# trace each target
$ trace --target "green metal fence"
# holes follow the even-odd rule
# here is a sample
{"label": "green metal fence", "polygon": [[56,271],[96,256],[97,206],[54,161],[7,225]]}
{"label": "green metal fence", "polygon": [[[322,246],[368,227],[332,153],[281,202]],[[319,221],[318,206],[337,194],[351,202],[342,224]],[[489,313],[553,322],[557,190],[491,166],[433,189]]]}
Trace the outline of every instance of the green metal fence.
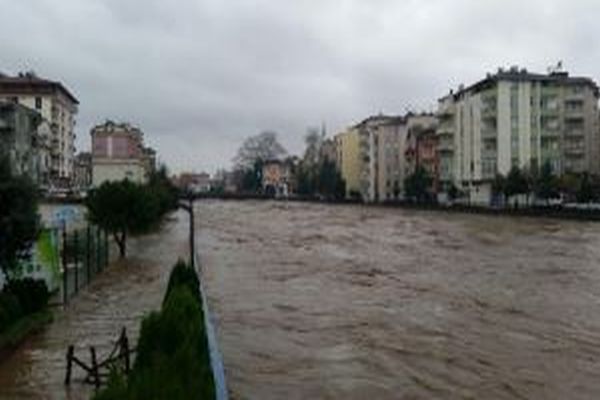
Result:
{"label": "green metal fence", "polygon": [[60,261],[60,275],[61,279],[60,290],[60,297],[63,304],[67,304],[82,288],[86,286],[100,273],[105,269],[109,262],[110,252],[107,232],[95,226],[89,225],[84,228],[69,230],[64,226],[56,232],[61,236],[57,242],[59,247]]}

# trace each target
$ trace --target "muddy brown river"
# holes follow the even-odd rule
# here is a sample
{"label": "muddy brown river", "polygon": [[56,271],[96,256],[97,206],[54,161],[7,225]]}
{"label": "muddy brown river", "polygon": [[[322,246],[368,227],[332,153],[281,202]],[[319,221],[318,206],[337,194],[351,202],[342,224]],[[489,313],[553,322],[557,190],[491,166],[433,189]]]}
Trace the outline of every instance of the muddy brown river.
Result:
{"label": "muddy brown river", "polygon": [[290,203],[214,202],[198,204],[199,240],[210,299],[217,318],[217,330],[232,398],[238,399],[600,399],[600,224],[522,218],[518,219],[348,206],[330,206]]}
{"label": "muddy brown river", "polygon": [[[294,203],[205,201],[197,203],[197,240],[203,266],[206,290],[215,319],[231,399],[593,399],[600,398],[600,224],[524,218],[519,219],[356,206],[332,206]],[[34,337],[0,363],[0,399],[88,399],[89,389],[75,383],[69,393],[63,385],[66,345],[76,343],[83,355],[91,343],[107,349],[121,327],[126,325],[135,339],[141,316],[160,305],[170,265],[186,251],[187,217],[179,213],[160,233],[137,239],[131,248],[131,260],[114,265],[73,301],[44,332]]]}

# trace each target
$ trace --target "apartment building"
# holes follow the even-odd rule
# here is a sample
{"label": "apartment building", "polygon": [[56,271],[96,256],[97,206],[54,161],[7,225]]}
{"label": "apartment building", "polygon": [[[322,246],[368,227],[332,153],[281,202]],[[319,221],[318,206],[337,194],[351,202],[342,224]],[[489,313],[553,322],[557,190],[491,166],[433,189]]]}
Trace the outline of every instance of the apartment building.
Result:
{"label": "apartment building", "polygon": [[396,123],[398,117],[379,114],[367,118],[354,127],[357,129],[359,137],[359,158],[360,182],[359,186],[362,199],[367,202],[378,202],[380,199],[380,191],[384,189],[380,187],[380,169],[381,165],[380,160],[385,157],[380,157],[380,150],[383,147],[379,144],[382,137],[383,133],[389,125]]}
{"label": "apartment building", "polygon": [[[408,174],[412,172],[406,162],[406,156],[410,129],[432,130],[436,123],[436,117],[431,114],[416,114],[410,113],[404,116],[398,116],[378,115],[369,117],[351,128],[345,134],[336,136],[338,164],[341,164],[342,175],[348,183],[348,176],[354,181],[354,189],[358,191],[362,199],[367,202],[380,202],[400,199],[404,190],[404,180]],[[339,146],[346,146],[345,151]]]}
{"label": "apartment building", "polygon": [[88,190],[92,184],[92,154],[89,152],[83,152],[76,155],[75,158],[73,175],[72,184],[73,189],[84,191]]}
{"label": "apartment building", "polygon": [[91,130],[92,142],[92,186],[96,187],[107,181],[118,181],[127,179],[137,183],[144,183],[148,180],[150,171],[148,169],[149,165],[143,143],[143,134],[141,130],[127,123],[116,123],[112,121],[108,121],[103,124],[96,126]]}
{"label": "apartment building", "polygon": [[33,110],[37,111],[50,126],[51,130],[50,145],[50,179],[54,185],[68,185],[72,177],[74,164],[75,144],[75,117],[78,111],[79,100],[60,82],[43,79],[30,72],[13,77],[0,73],[0,100],[21,104]]}
{"label": "apartment building", "polygon": [[447,189],[452,183],[467,193],[471,201],[489,203],[491,196],[491,181],[497,173],[506,175],[513,166],[525,169],[538,168],[549,162],[556,174],[591,172],[600,173],[598,110],[599,88],[592,79],[584,77],[574,77],[558,68],[546,74],[531,73],[524,69],[514,67],[507,70],[500,69],[494,74],[488,74],[486,78],[468,87],[462,87],[439,100],[439,124],[437,130],[441,183]]}
{"label": "apartment building", "polygon": [[337,167],[341,174],[346,184],[346,197],[350,198],[359,195],[360,191],[360,169],[361,167],[359,145],[359,133],[357,127],[350,127],[345,131],[338,134],[334,137],[335,149],[336,154],[335,159]]}
{"label": "apartment building", "polygon": [[386,201],[397,200],[402,196],[405,173],[405,159],[404,155],[408,128],[408,119],[405,117],[392,117],[378,125],[375,129],[376,142],[378,147],[377,152],[372,152],[378,155],[376,162],[377,165],[375,177],[376,182],[373,182],[368,185],[377,188],[376,198],[380,201]]}
{"label": "apartment building", "polygon": [[405,148],[405,177],[414,173],[418,167],[423,168],[432,179],[432,185],[430,189],[432,194],[437,193],[439,188],[440,165],[439,148],[439,139],[437,133],[437,118],[432,114],[422,114],[408,117],[408,131]]}
{"label": "apartment building", "polygon": [[40,114],[24,106],[10,102],[0,102],[0,157],[7,159],[13,174],[26,176],[41,187],[47,186],[49,177],[49,132],[45,123],[44,125]]}

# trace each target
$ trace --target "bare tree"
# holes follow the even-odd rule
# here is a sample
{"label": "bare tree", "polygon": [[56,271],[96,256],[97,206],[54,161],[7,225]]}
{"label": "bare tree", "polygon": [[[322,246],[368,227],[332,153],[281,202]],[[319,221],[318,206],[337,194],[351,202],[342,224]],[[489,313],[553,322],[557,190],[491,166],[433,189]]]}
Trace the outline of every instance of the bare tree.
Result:
{"label": "bare tree", "polygon": [[233,160],[236,168],[237,169],[245,170],[253,168],[256,161],[265,161],[271,159],[279,158],[284,156],[288,153],[283,146],[278,141],[276,132],[269,131],[265,131],[257,135],[249,137],[242,144]]}
{"label": "bare tree", "polygon": [[306,150],[305,151],[303,161],[308,166],[313,166],[317,165],[320,161],[321,151],[322,146],[325,136],[324,132],[320,133],[318,129],[314,128],[309,128],[305,137]]}

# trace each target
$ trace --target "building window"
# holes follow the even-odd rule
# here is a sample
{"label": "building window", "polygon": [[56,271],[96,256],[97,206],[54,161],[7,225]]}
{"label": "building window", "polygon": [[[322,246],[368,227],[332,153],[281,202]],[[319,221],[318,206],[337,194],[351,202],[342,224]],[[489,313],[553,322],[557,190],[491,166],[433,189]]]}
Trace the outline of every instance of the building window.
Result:
{"label": "building window", "polygon": [[42,108],[42,98],[40,97],[36,97],[35,100],[35,107],[37,110],[41,110]]}

